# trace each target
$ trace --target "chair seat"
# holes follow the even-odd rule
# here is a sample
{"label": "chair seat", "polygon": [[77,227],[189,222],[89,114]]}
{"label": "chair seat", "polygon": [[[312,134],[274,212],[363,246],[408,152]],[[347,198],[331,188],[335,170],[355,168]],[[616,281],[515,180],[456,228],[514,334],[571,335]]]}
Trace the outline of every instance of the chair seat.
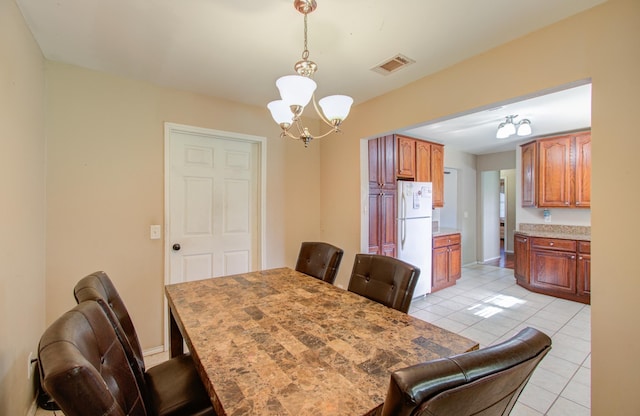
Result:
{"label": "chair seat", "polygon": [[147,369],[145,376],[148,391],[158,416],[180,416],[186,414],[196,416],[215,416],[206,391],[200,380],[190,355],[182,355]]}

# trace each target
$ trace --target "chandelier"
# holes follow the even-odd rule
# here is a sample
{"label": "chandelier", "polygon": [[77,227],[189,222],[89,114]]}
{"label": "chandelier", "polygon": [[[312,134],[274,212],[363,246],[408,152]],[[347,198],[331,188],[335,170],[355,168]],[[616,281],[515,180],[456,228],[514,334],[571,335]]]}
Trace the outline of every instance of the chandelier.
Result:
{"label": "chandelier", "polygon": [[510,115],[506,117],[506,121],[501,123],[498,128],[496,135],[496,138],[500,139],[504,139],[516,134],[519,136],[527,136],[532,133],[530,120],[524,119],[516,123],[512,120],[518,116],[516,115]]}
{"label": "chandelier", "polygon": [[[348,115],[353,101],[351,97],[343,95],[334,95],[325,97],[316,102],[314,93],[317,86],[316,82],[311,78],[317,69],[317,64],[309,59],[309,51],[307,45],[307,15],[315,10],[317,5],[315,0],[294,0],[294,8],[304,15],[304,49],[302,53],[302,59],[293,66],[298,75],[289,75],[281,77],[275,82],[282,99],[270,102],[267,106],[274,120],[282,129],[281,136],[302,140],[306,148],[311,140],[321,138],[335,132],[340,132],[339,128],[342,122]],[[318,115],[331,129],[325,133],[317,136],[312,135],[307,127],[302,125],[301,116],[305,107],[311,101]],[[295,125],[295,131],[291,131]]]}

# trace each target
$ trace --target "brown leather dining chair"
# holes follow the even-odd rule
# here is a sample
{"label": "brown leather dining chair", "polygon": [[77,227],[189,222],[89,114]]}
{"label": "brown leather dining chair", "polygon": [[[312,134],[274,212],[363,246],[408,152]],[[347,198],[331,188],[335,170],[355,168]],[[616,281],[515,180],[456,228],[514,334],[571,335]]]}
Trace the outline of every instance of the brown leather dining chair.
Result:
{"label": "brown leather dining chair", "polygon": [[420,269],[403,261],[392,257],[380,255],[358,253],[355,257],[354,264],[349,284],[348,290],[397,310],[407,313],[411,302],[420,273]]}
{"label": "brown leather dining chair", "polygon": [[[169,385],[162,389],[140,383],[128,358],[123,345],[110,319],[107,315],[108,307],[104,302],[87,301],[79,304],[61,316],[44,331],[38,347],[39,366],[42,385],[59,406],[66,416],[107,415],[112,416],[142,416],[215,415],[212,409],[203,408],[189,397],[176,398]],[[181,382],[179,374],[172,377],[176,385]],[[145,399],[145,394],[153,399],[149,403]]]}
{"label": "brown leather dining chair", "polygon": [[142,390],[142,395],[148,407],[157,408],[157,414],[182,415],[215,415],[211,402],[190,355],[186,354],[171,358],[146,370],[141,348],[136,331],[127,309],[123,301],[108,275],[102,271],[97,271],[81,279],[74,288],[74,296],[79,304],[92,301],[98,301],[101,305],[105,305],[105,312],[121,341],[126,355],[140,385],[145,386]]}
{"label": "brown leather dining chair", "polygon": [[375,414],[381,416],[468,416],[472,415],[493,416],[500,416],[509,414],[536,367],[551,348],[551,339],[545,334],[533,328],[526,328],[513,337],[500,344],[454,356],[430,361],[393,372],[385,401]]}
{"label": "brown leather dining chair", "polygon": [[343,255],[343,250],[333,245],[323,242],[302,242],[296,265],[295,270],[332,284],[334,283]]}

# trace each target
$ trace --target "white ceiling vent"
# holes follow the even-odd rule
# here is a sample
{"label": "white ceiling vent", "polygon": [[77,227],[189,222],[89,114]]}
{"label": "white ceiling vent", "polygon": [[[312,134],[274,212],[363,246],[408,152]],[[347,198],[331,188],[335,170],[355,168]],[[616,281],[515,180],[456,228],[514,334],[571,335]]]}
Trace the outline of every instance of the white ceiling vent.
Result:
{"label": "white ceiling vent", "polygon": [[393,57],[370,69],[376,72],[385,75],[387,75],[397,71],[411,64],[415,63],[415,61],[401,54],[398,54]]}

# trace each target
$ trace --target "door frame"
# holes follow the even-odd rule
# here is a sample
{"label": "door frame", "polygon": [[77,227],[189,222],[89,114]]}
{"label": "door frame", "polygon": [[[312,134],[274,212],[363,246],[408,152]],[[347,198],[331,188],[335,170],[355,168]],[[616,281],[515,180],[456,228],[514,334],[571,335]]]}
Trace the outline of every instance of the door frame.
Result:
{"label": "door frame", "polygon": [[[171,161],[170,154],[172,133],[179,133],[194,134],[214,139],[220,139],[252,143],[256,145],[258,164],[257,180],[258,206],[258,246],[257,250],[258,266],[261,270],[265,268],[265,258],[264,253],[266,245],[266,200],[267,144],[266,137],[256,136],[239,133],[223,131],[169,122],[164,122],[164,234],[163,254],[164,260],[164,285],[170,283],[170,261],[171,239],[169,235],[171,214],[170,209],[170,183]],[[163,311],[164,351],[168,351],[169,339],[169,327],[168,304],[163,290],[164,309]]]}

